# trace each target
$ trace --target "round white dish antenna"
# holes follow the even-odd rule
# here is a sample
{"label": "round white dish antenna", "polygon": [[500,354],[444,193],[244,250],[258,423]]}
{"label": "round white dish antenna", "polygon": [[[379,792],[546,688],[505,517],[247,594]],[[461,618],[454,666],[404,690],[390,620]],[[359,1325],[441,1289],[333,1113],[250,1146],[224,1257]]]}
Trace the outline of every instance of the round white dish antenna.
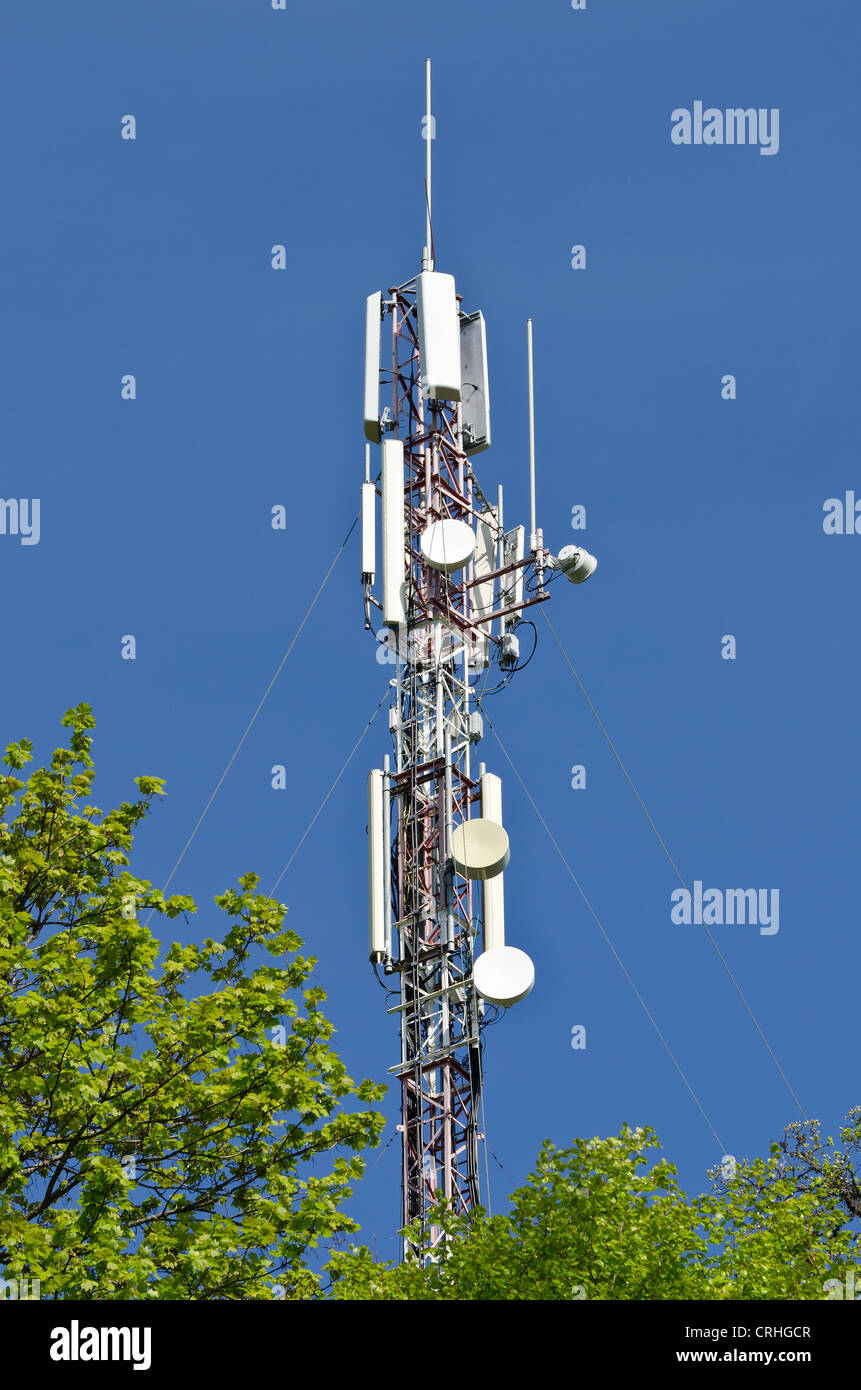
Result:
{"label": "round white dish antenna", "polygon": [[507,946],[493,948],[482,953],[474,963],[473,977],[476,990],[487,1001],[508,1008],[523,999],[532,991],[535,978],[534,965],[529,956],[521,950]]}
{"label": "round white dish antenna", "polygon": [[476,539],[474,531],[466,522],[452,519],[445,519],[432,522],[420,536],[420,548],[425,561],[433,568],[446,573],[452,572],[462,567],[471,560],[475,551]]}
{"label": "round white dish antenna", "polygon": [[449,844],[449,850],[459,873],[471,879],[485,880],[495,878],[506,866],[510,857],[509,837],[503,827],[496,822],[485,818],[477,818],[458,825],[452,832]]}

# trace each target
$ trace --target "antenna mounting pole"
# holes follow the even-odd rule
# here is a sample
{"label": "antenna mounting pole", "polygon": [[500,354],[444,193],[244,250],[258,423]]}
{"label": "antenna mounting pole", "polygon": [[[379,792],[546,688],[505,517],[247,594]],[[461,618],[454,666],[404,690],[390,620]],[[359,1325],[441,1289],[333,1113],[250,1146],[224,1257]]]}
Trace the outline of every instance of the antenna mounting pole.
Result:
{"label": "antenna mounting pole", "polygon": [[426,108],[425,131],[426,155],[426,225],[425,256],[422,261],[427,261],[427,265],[423,264],[423,268],[433,269],[432,246],[432,174],[431,170],[432,158],[433,120],[431,109],[431,61],[428,57],[426,61]]}
{"label": "antenna mounting pole", "polygon": [[530,501],[530,550],[535,551],[537,545],[536,526],[535,467],[534,395],[533,362],[533,327],[531,317],[527,322],[528,387],[529,443]]}

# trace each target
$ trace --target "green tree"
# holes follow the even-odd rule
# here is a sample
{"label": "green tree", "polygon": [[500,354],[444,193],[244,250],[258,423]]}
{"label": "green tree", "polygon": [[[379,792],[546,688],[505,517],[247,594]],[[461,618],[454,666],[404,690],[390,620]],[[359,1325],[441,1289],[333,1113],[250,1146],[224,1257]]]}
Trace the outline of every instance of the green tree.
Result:
{"label": "green tree", "polygon": [[436,1215],[444,1235],[443,1253],[424,1265],[414,1260],[395,1267],[375,1262],[366,1248],[335,1255],[328,1266],[336,1299],[482,1300],[623,1300],[822,1299],[825,1280],[842,1275],[857,1247],[857,1237],[847,1227],[847,1213],[838,1196],[821,1185],[802,1191],[778,1144],[769,1159],[740,1164],[733,1179],[715,1182],[712,1193],[689,1200],[678,1186],[675,1167],[662,1158],[648,1167],[647,1152],[660,1146],[652,1130],[624,1128],[618,1137],[577,1141],[566,1151],[544,1143],[534,1172],[512,1196],[510,1212],[490,1218],[481,1210],[468,1220],[440,1205]]}
{"label": "green tree", "polygon": [[136,778],[140,799],[103,815],[89,800],[93,778],[91,710],[83,703],[64,716],[71,740],[25,782],[16,775],[33,757],[28,740],[8,746],[0,789],[0,1266],[4,1279],[39,1279],[43,1299],[235,1299],[316,1296],[319,1281],[306,1262],[309,1248],[358,1228],[340,1209],[363,1168],[361,1150],[378,1142],[383,1119],[370,1108],[385,1088],[351,1080],[331,1045],[333,1028],[320,1008],[326,994],[311,980],[315,960],[300,955],[301,939],[283,926],[285,907],[257,893],[253,874],[215,900],[227,917],[218,939],[162,948],[137,914],[151,910],[170,919],[196,910],[190,897],[164,896],[128,870],[133,833],[163,786],[155,777]]}

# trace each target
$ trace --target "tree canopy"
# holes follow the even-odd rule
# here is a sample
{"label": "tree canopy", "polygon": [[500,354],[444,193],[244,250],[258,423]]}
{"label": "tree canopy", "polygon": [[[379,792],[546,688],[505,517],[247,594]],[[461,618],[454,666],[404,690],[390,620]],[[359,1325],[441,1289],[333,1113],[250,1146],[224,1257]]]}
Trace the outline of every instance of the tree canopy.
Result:
{"label": "tree canopy", "polygon": [[188,896],[166,897],[129,869],[134,831],[164,788],[157,777],[136,777],[139,798],[103,815],[90,801],[93,771],[90,707],[83,703],[64,715],[70,742],[25,780],[17,774],[32,761],[32,745],[25,739],[7,747],[0,791],[0,1269],[5,1280],[39,1280],[42,1299],[235,1299],[316,1296],[320,1284],[306,1257],[312,1246],[358,1229],[340,1208],[363,1169],[362,1150],[377,1143],[383,1120],[372,1108],[385,1089],[366,1080],[354,1084],[332,1046],[333,1027],[321,1009],[326,994],[313,980],[314,959],[301,954],[302,940],[284,926],[285,906],[257,893],[253,873],[214,900],[224,915],[221,928],[199,944],[162,946],[138,914],[174,919],[197,910]]}
{"label": "tree canopy", "polygon": [[662,1157],[649,1166],[649,1152],[660,1147],[652,1129],[624,1127],[619,1136],[578,1141],[563,1150],[546,1141],[528,1181],[513,1193],[509,1212],[491,1217],[479,1210],[470,1219],[455,1215],[440,1202],[436,1212],[444,1242],[431,1262],[376,1263],[366,1247],[335,1255],[329,1266],[335,1298],[415,1300],[797,1300],[843,1296],[827,1287],[828,1279],[840,1284],[858,1251],[858,1236],[853,1226],[851,1150],[861,1147],[861,1116],[854,1111],[843,1135],[848,1149],[836,1151],[831,1140],[822,1145],[816,1125],[792,1126],[767,1157],[739,1164],[731,1178],[714,1171],[712,1193],[689,1199],[679,1187],[674,1166]]}

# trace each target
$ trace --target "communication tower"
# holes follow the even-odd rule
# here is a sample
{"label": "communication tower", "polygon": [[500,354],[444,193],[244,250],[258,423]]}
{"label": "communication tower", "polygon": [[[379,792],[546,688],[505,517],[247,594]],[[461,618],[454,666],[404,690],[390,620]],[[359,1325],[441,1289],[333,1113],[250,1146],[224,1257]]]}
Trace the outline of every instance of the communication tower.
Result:
{"label": "communication tower", "polygon": [[[427,1213],[440,1194],[462,1213],[479,1203],[479,1155],[483,1025],[532,991],[535,968],[526,952],[505,942],[503,873],[509,861],[509,839],[502,822],[501,780],[481,762],[482,696],[507,684],[522,665],[518,630],[524,611],[547,600],[549,579],[563,576],[578,584],[594,571],[597,561],[580,547],[567,546],[555,557],[547,551],[535,518],[535,463],[531,319],[527,325],[529,426],[530,527],[504,524],[502,487],[492,500],[480,487],[473,462],[492,443],[485,324],[481,311],[465,311],[452,275],[436,269],[431,218],[431,151],[430,61],[426,69],[426,233],[419,274],[400,286],[371,294],[366,300],[364,413],[365,471],[362,489],[362,579],[366,625],[385,641],[394,667],[389,714],[392,751],[367,778],[370,960],[387,978],[400,1032],[400,1059],[389,1070],[401,1085],[402,1223],[418,1232],[405,1246],[425,1258],[441,1237]],[[382,325],[388,321],[391,346],[381,369]],[[371,448],[379,446],[379,469],[371,469]]]}

